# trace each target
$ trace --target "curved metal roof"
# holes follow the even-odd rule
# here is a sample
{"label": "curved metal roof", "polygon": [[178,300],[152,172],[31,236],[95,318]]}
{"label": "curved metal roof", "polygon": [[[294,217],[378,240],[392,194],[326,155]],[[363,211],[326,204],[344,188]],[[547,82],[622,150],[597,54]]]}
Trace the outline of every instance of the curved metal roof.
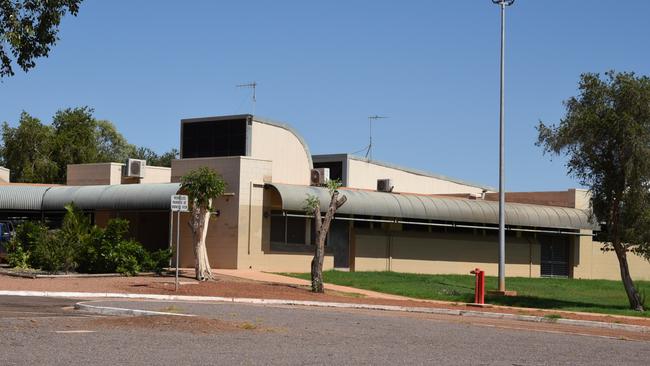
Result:
{"label": "curved metal roof", "polygon": [[87,186],[73,186],[53,187],[44,194],[42,210],[51,211],[63,210],[65,205],[72,202],[82,209],[116,209],[126,210],[130,209],[149,210],[170,210],[170,196],[176,194],[181,186],[177,183],[165,183],[163,184],[130,184]]}
{"label": "curved metal roof", "polygon": [[41,210],[44,193],[52,187],[40,186],[11,185],[0,185],[0,210],[6,210],[29,211]]}
{"label": "curved metal roof", "polygon": [[[336,212],[342,214],[389,217],[389,218],[434,220],[456,222],[492,224],[498,224],[498,202],[423,195],[387,193],[381,192],[340,189],[341,193],[347,197],[347,202]],[[579,209],[551,206],[515,203],[507,203],[506,208],[506,225],[515,226],[566,229],[598,229],[598,226],[590,222],[588,213]],[[329,191],[325,188],[272,183],[267,185],[276,189],[281,197],[283,210],[298,211],[304,211],[305,200],[310,194],[318,197],[321,202],[329,202]]]}

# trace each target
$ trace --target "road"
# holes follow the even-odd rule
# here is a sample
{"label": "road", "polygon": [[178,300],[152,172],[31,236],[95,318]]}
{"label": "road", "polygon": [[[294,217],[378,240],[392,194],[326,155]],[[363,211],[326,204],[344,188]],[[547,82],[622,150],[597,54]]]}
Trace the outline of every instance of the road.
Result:
{"label": "road", "polygon": [[222,303],[218,304],[132,301],[96,301],[94,305],[134,308],[197,315],[193,317],[172,316],[154,317],[108,317],[92,316],[69,309],[76,301],[52,299],[0,297],[0,365],[223,365],[293,364],[300,365],[345,364],[399,365],[404,364],[428,365],[437,364],[472,365],[645,365],[650,358],[650,342],[612,338],[600,331],[597,335],[574,334],[587,331],[543,324],[514,322],[437,315],[298,307],[264,306]]}

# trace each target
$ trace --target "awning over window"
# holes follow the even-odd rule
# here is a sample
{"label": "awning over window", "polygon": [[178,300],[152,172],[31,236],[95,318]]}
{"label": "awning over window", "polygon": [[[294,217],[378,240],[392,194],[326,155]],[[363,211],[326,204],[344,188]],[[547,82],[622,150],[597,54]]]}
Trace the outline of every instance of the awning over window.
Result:
{"label": "awning over window", "polygon": [[175,183],[166,183],[162,184],[134,184],[83,186],[57,186],[49,187],[0,185],[0,210],[41,211],[63,211],[65,205],[71,202],[83,209],[90,210],[106,209],[111,210],[170,210],[170,197],[178,192],[181,184]]}
{"label": "awning over window", "polygon": [[44,194],[51,187],[41,186],[13,185],[0,185],[0,210],[21,211],[40,211]]}
{"label": "awning over window", "polygon": [[[352,190],[341,188],[340,192],[347,197],[347,202],[336,212],[340,214],[371,216],[395,219],[407,219],[426,220],[494,225],[498,225],[498,202],[426,195],[405,194]],[[595,230],[599,229],[598,225],[591,222],[588,212],[579,209],[551,206],[515,203],[506,203],[506,225],[511,226],[578,230],[582,229]],[[266,185],[277,191],[281,198],[283,211],[304,211],[306,197],[310,195],[318,197],[324,209],[329,202],[329,193],[326,188],[272,183]]]}

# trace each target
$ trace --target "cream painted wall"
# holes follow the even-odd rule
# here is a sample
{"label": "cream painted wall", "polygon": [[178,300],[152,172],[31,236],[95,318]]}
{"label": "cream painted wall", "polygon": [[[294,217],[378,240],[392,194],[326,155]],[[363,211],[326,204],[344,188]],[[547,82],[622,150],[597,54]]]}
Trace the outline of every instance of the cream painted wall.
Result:
{"label": "cream painted wall", "polygon": [[93,164],[71,164],[67,166],[67,185],[76,185],[80,186],[91,185],[107,185],[120,184],[122,177],[122,164],[118,163],[97,163]]}
{"label": "cream painted wall", "polygon": [[171,183],[171,168],[164,167],[150,166],[145,166],[145,172],[144,176],[140,181],[141,184],[156,183]]}
{"label": "cream painted wall", "polygon": [[[605,252],[600,249],[604,247],[602,243],[593,241],[590,236],[582,236],[575,240],[575,248],[577,248],[578,258],[579,263],[574,268],[574,278],[584,278],[618,280],[621,279],[618,260],[615,253],[612,251]],[[643,280],[650,281],[650,262],[642,257],[632,253],[628,253],[627,257],[630,273],[633,280]]]}
{"label": "cream painted wall", "polygon": [[281,183],[305,185],[309,185],[310,181],[310,156],[301,143],[297,136],[290,131],[280,127],[259,122],[253,121],[252,126],[251,149],[250,156],[254,158],[268,160],[272,161],[272,169],[274,182]]}
{"label": "cream painted wall", "polygon": [[575,196],[574,201],[574,208],[586,210],[590,210],[590,199],[591,197],[590,192],[584,189],[572,189],[569,191],[573,191]]}
{"label": "cream painted wall", "polygon": [[[182,176],[192,170],[202,167],[207,167],[215,170],[222,176],[227,185],[226,192],[235,194],[235,196],[224,196],[215,201],[215,208],[221,212],[220,217],[211,216],[206,243],[210,263],[213,268],[223,268],[232,269],[237,268],[239,202],[238,203],[240,163],[243,157],[220,157],[216,158],[203,158],[172,160],[172,182],[179,182]],[[189,215],[185,213],[181,219],[181,242],[182,246],[180,262],[181,266],[188,267],[194,267],[194,258],[192,248],[192,235],[188,223]]]}
{"label": "cream painted wall", "polygon": [[[467,274],[476,267],[483,269],[490,276],[496,276],[498,272],[498,247],[495,238],[478,235],[431,233],[392,233],[388,235],[380,231],[376,232],[361,230],[356,235],[356,248],[355,271],[382,271],[389,270],[398,272],[440,274]],[[540,245],[531,238],[518,237],[508,239],[506,250],[506,275],[520,277],[540,277]]]}
{"label": "cream painted wall", "polygon": [[5,183],[9,183],[10,181],[10,170],[6,168],[2,167],[0,167],[0,182]]}
{"label": "cream painted wall", "polygon": [[480,194],[483,188],[458,183],[429,176],[421,175],[359,160],[352,159],[348,159],[348,186],[354,188],[376,190],[377,179],[389,178],[393,180],[394,188],[394,192],[428,194],[476,193]]}
{"label": "cream painted wall", "polygon": [[[264,190],[264,183],[271,175],[272,163],[264,160],[242,159],[240,179],[242,183],[239,193],[239,233],[238,268],[266,271],[309,272],[313,253],[288,253],[271,251],[270,244],[270,216],[264,214],[265,210],[270,213],[270,205],[277,201],[277,197],[273,197],[273,190]],[[333,269],[333,257],[329,255],[325,257],[324,269]]]}

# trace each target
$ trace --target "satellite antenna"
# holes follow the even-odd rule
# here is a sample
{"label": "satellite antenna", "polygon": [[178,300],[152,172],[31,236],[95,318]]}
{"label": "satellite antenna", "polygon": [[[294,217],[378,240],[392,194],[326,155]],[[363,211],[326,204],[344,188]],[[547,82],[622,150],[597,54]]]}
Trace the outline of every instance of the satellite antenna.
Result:
{"label": "satellite antenna", "polygon": [[368,117],[369,127],[369,145],[368,145],[365,157],[369,159],[370,160],[372,160],[372,146],[373,148],[372,139],[372,122],[379,119],[383,119],[390,118],[386,116],[374,115]]}
{"label": "satellite antenna", "polygon": [[250,83],[236,85],[237,88],[247,88],[252,89],[252,99],[253,109],[252,113],[253,115],[255,114],[256,100],[256,89],[257,83],[254,81]]}

